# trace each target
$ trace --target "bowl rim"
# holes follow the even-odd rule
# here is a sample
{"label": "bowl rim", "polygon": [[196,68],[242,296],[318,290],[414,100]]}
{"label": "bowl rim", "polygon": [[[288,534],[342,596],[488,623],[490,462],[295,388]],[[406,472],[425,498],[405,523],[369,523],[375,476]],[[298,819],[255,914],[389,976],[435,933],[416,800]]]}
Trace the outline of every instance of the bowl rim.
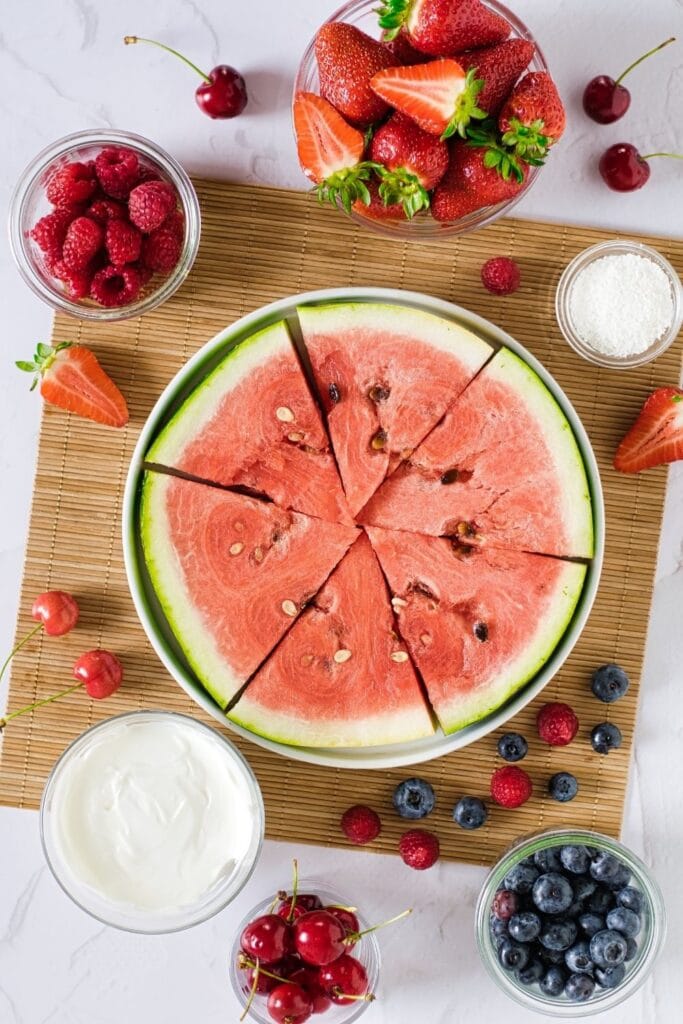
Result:
{"label": "bowl rim", "polygon": [[[596,458],[583,424],[563,390],[536,357],[505,331],[483,318],[451,302],[412,291],[374,287],[342,287],[310,291],[276,300],[238,319],[201,347],[171,380],[157,400],[140,433],[128,468],[122,505],[122,523],[124,564],[133,602],[148,639],[169,674],[213,718],[256,745],[289,758],[319,765],[360,769],[391,768],[428,761],[464,747],[499,728],[537,696],[557,672],[572,651],[586,623],[597,594],[604,554],[605,532],[604,498]],[[137,525],[139,486],[144,468],[144,455],[161,424],[192,389],[194,380],[244,337],[279,320],[295,317],[296,306],[342,300],[388,303],[416,308],[461,323],[498,347],[506,346],[527,362],[549,389],[572,427],[585,467],[592,500],[595,550],[573,618],[541,671],[503,706],[487,718],[450,735],[438,731],[427,739],[384,747],[349,749],[293,747],[252,733],[227,718],[179,655],[168,626],[157,619],[146,578]]]}

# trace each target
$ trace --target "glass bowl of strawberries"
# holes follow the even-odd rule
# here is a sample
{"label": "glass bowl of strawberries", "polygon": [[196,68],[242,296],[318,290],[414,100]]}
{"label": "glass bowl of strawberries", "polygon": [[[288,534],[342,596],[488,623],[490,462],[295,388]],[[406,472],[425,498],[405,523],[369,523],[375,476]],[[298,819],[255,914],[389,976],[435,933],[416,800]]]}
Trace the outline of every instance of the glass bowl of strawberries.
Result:
{"label": "glass bowl of strawberries", "polygon": [[479,228],[508,213],[533,184],[551,149],[564,132],[565,110],[540,48],[520,18],[494,0],[350,0],[323,24],[303,55],[294,86],[293,121],[300,165],[321,201],[331,201],[358,222],[387,236],[426,241]]}
{"label": "glass bowl of strawberries", "polygon": [[198,248],[200,233],[200,210],[194,187],[182,167],[167,152],[148,140],[128,132],[91,130],[72,134],[44,149],[26,168],[17,185],[10,206],[9,234],[12,251],[21,275],[36,294],[55,309],[88,320],[119,320],[138,316],[161,304],[176,291],[192,267]]}

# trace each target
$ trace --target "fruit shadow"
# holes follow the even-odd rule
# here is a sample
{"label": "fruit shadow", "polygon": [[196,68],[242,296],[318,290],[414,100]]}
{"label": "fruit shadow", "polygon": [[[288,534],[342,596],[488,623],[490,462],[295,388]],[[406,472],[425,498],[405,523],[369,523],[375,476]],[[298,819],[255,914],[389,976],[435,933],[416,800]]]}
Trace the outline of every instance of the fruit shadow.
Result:
{"label": "fruit shadow", "polygon": [[292,87],[292,77],[285,72],[268,69],[255,69],[245,71],[249,100],[247,111],[251,115],[270,114],[276,111],[288,109],[291,103]]}

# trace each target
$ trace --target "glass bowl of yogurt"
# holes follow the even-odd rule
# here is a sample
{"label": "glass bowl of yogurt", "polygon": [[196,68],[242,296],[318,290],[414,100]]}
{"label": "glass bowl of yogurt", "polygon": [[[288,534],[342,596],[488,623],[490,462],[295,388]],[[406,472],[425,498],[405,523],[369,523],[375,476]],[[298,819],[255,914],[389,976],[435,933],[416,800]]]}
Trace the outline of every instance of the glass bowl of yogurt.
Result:
{"label": "glass bowl of yogurt", "polygon": [[648,363],[666,351],[676,339],[683,320],[683,294],[680,280],[673,266],[656,250],[639,242],[630,240],[614,240],[597,244],[579,253],[564,270],[556,291],[556,315],[559,326],[567,342],[582,357],[597,365],[610,368],[627,369]]}
{"label": "glass bowl of yogurt", "polygon": [[246,884],[258,859],[264,835],[264,809],[260,789],[250,766],[234,745],[216,730],[188,716],[159,710],[132,712],[110,718],[85,731],[60,755],[45,786],[40,811],[41,838],[47,862],[58,884],[80,908],[106,924],[133,932],[156,934],[182,930],[206,920],[228,905]]}

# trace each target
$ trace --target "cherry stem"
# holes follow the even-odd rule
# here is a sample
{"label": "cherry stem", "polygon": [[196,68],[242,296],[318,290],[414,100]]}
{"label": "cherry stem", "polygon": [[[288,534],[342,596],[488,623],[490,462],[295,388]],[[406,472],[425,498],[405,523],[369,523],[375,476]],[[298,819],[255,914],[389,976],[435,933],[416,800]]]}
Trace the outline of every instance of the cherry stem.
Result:
{"label": "cherry stem", "polygon": [[619,85],[624,78],[636,67],[642,62],[668,45],[676,41],[676,37],[671,37],[646,53],[640,57],[626,68],[626,69],[616,80],[615,84]]}
{"label": "cherry stem", "polygon": [[6,658],[0,670],[0,681],[1,681],[6,669],[13,658],[36,633],[43,628],[43,623],[39,622],[36,626],[31,629],[16,645]]}
{"label": "cherry stem", "polygon": [[238,957],[238,968],[242,970],[253,969],[258,969],[260,974],[282,983],[286,983],[287,979],[279,975],[273,973],[261,966],[259,960],[254,960],[241,952]]}
{"label": "cherry stem", "polygon": [[49,697],[33,703],[10,713],[0,719],[0,732],[4,729],[7,723],[13,719],[22,715],[27,712],[48,704],[55,701],[68,694],[82,687],[84,683],[80,682]]}
{"label": "cherry stem", "polygon": [[392,918],[364,930],[356,933],[350,933],[347,937],[347,943],[355,943],[362,937],[384,927],[397,922],[403,919],[412,913],[412,908],[410,908]]}
{"label": "cherry stem", "polygon": [[288,915],[288,922],[291,926],[294,920],[294,915],[298,891],[299,876],[298,867],[298,862],[295,857],[293,860],[293,884],[291,901],[289,914]]}
{"label": "cherry stem", "polygon": [[348,994],[343,992],[339,986],[335,986],[332,991],[333,995],[338,998],[343,998],[346,1000],[361,1001],[370,1002],[374,1001],[376,997],[373,993],[357,994]]}
{"label": "cherry stem", "polygon": [[683,154],[679,154],[666,152],[655,152],[642,156],[641,159],[645,161],[656,157],[665,157],[679,159],[683,159]]}
{"label": "cherry stem", "polygon": [[258,985],[260,972],[260,966],[258,962],[256,962],[253,980],[250,992],[242,1014],[239,1018],[240,1022],[244,1020],[248,1014],[253,1003],[256,993]]}
{"label": "cherry stem", "polygon": [[185,56],[178,51],[158,41],[144,37],[132,36],[124,36],[124,44],[134,44],[140,42],[147,43],[158,47],[176,56],[203,78],[206,83],[211,84],[210,77]]}

